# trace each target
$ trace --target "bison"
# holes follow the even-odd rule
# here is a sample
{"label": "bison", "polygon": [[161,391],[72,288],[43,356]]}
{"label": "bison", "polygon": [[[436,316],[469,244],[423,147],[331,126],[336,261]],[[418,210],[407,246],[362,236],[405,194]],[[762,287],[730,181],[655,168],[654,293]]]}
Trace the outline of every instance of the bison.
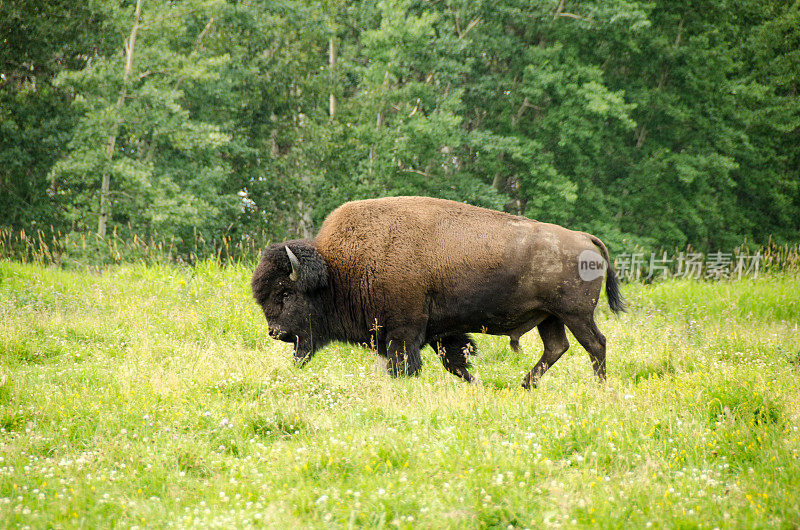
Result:
{"label": "bison", "polygon": [[373,345],[393,375],[416,375],[421,367],[420,349],[427,344],[436,349],[446,370],[468,382],[474,380],[468,370],[468,354],[476,348],[467,334],[475,332],[509,336],[512,350],[519,351],[519,337],[537,326],[545,349],[540,359],[522,381],[525,388],[532,388],[569,347],[565,325],[588,352],[595,373],[602,383],[606,376],[606,340],[593,321],[605,270],[607,299],[614,313],[625,309],[604,242],[593,235],[518,216],[447,200],[423,197],[396,197],[355,201],[344,204],[329,215],[315,238],[273,244],[265,250],[251,280],[253,296],[265,314],[271,338],[294,344],[294,361],[302,367],[321,347],[334,340]]}

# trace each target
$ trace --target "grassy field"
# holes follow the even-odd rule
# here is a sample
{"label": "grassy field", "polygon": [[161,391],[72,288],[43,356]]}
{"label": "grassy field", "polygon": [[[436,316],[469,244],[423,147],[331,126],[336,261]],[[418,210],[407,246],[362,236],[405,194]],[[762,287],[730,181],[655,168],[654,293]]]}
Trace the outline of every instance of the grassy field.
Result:
{"label": "grassy field", "polygon": [[421,378],[394,379],[375,371],[375,355],[368,350],[339,343],[326,348],[302,371],[291,366],[289,346],[269,340],[265,322],[249,295],[250,266],[219,266],[211,260],[190,268],[123,264],[100,272],[70,271],[0,261],[0,527],[214,526],[409,527],[797,527],[800,523],[800,279],[786,275],[724,283],[680,281],[622,287],[632,310],[618,318],[602,307],[597,319],[608,340],[608,385],[595,384],[587,354],[576,342],[533,392],[524,392],[518,385],[540,354],[541,344],[535,332],[523,337],[523,355],[513,355],[504,338],[477,336],[480,353],[473,362],[483,387],[465,386],[445,371],[428,348]]}

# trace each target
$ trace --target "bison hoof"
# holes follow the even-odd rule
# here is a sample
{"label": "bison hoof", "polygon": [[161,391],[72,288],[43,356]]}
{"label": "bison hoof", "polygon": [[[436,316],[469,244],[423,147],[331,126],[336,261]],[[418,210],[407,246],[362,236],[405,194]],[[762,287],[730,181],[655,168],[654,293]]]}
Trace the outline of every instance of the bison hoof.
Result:
{"label": "bison hoof", "polygon": [[483,385],[482,381],[478,378],[473,376],[469,383],[471,387],[472,386],[477,387],[482,387]]}
{"label": "bison hoof", "polygon": [[307,364],[311,357],[310,353],[309,355],[301,356],[294,356],[293,359],[293,364],[298,368],[302,368]]}

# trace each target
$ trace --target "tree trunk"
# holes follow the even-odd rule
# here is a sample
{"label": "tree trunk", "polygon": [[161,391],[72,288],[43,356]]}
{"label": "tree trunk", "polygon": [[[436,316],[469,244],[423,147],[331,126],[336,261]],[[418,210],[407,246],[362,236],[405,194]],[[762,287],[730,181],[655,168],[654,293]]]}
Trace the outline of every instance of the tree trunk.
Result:
{"label": "tree trunk", "polygon": [[107,161],[108,165],[103,174],[101,186],[100,201],[100,212],[98,222],[98,236],[106,237],[108,219],[111,213],[110,194],[110,166],[114,154],[118,131],[121,124],[119,113],[123,106],[127,93],[127,85],[133,63],[136,36],[139,28],[142,0],[137,0],[134,17],[134,21],[129,38],[125,42],[126,59],[124,68],[122,89],[116,105],[118,115],[108,140],[106,150]]}
{"label": "tree trunk", "polygon": [[[640,127],[636,129],[634,136],[636,141],[635,145],[636,149],[640,149],[644,143],[648,132],[646,125],[643,123]],[[661,92],[665,86],[669,76],[669,69],[666,65],[662,70],[662,71],[655,89],[656,92]],[[679,46],[681,41],[684,23],[686,16],[685,14],[679,22],[676,38],[673,44],[673,49],[676,50]]]}
{"label": "tree trunk", "polygon": [[[389,71],[387,67],[379,101],[379,105],[376,120],[376,131],[380,131],[384,124],[384,120],[383,97],[388,90],[389,84]],[[370,147],[369,162],[370,160],[369,169],[369,174],[372,174],[374,160],[376,153],[375,143]]]}
{"label": "tree trunk", "polygon": [[302,199],[298,201],[298,211],[299,215],[298,224],[298,232],[301,237],[307,239],[313,237],[313,222],[310,207],[307,206]]}
{"label": "tree trunk", "polygon": [[[374,142],[370,148],[369,160],[370,162],[369,169],[369,173],[372,174],[373,170],[373,165],[376,153],[376,148]],[[384,114],[382,109],[378,111],[376,121],[376,131],[378,131],[382,128],[384,119]]]}
{"label": "tree trunk", "polygon": [[331,120],[334,118],[337,106],[337,101],[334,93],[335,79],[335,70],[337,58],[337,51],[335,39],[335,36],[331,36],[329,42],[329,67],[331,82],[331,89],[329,103],[329,112]]}
{"label": "tree trunk", "polygon": [[[493,179],[492,186],[497,192],[501,193],[505,193],[508,178],[504,175],[499,170],[495,175]],[[498,159],[502,165],[504,158],[504,153],[500,153],[498,156]]]}

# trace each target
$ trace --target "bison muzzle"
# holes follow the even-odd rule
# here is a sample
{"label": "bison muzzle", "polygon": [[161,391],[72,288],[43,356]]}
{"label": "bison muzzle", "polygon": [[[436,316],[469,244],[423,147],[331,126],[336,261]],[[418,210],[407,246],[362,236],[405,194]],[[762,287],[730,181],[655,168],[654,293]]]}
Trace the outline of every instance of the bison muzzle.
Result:
{"label": "bison muzzle", "polygon": [[252,291],[267,320],[271,337],[293,344],[295,361],[304,365],[317,350],[333,340],[374,345],[378,354],[387,359],[390,374],[416,375],[421,367],[420,349],[427,344],[434,348],[448,371],[469,382],[468,356],[476,347],[467,334],[476,332],[509,336],[513,350],[519,350],[519,337],[537,326],[544,345],[544,353],[522,383],[529,389],[569,348],[565,325],[588,352],[595,373],[602,382],[606,375],[606,340],[593,321],[605,270],[607,299],[613,312],[624,311],[618,280],[611,266],[606,246],[593,235],[509,214],[445,200],[421,197],[397,197],[348,202],[327,216],[316,238],[273,244],[266,249],[252,279]]}

